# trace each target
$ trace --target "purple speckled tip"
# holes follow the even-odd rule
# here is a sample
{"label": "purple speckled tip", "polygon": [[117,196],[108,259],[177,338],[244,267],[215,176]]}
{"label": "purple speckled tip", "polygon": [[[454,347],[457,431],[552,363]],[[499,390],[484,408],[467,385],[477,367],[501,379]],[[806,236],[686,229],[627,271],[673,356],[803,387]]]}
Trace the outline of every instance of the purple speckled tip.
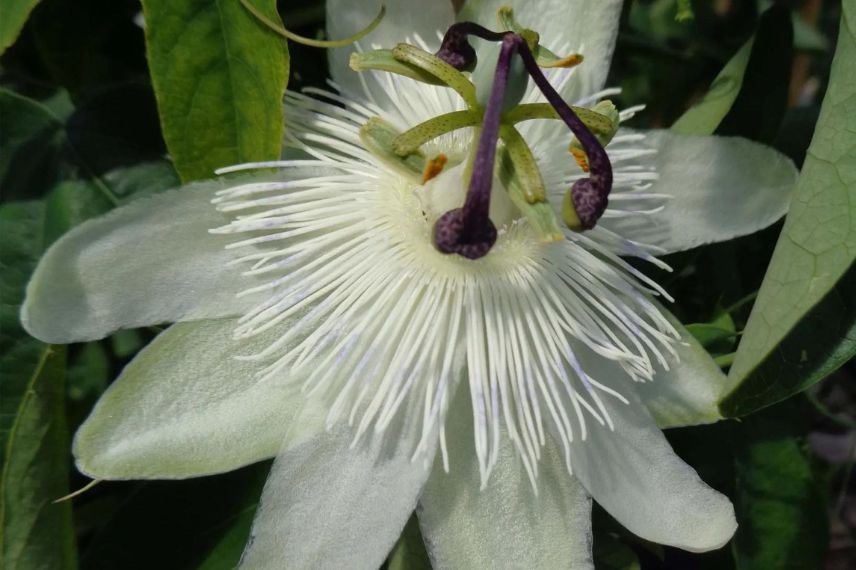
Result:
{"label": "purple speckled tip", "polygon": [[448,211],[439,218],[435,224],[433,232],[434,243],[440,252],[448,254],[457,254],[470,259],[477,259],[486,255],[497,241],[497,231],[493,223],[488,218],[485,224],[475,227],[468,227],[465,222],[463,208]]}
{"label": "purple speckled tip", "polygon": [[510,32],[496,33],[469,21],[452,25],[446,33],[437,56],[458,69],[471,69],[476,60],[475,52],[466,39],[469,34],[491,41],[502,41],[491,91],[484,113],[483,122],[466,199],[462,208],[447,212],[437,220],[433,232],[434,242],[438,250],[444,253],[455,253],[471,259],[477,259],[487,254],[495,243],[497,232],[488,215],[496,149],[500,124],[502,103],[508,83],[512,58],[515,52],[519,53],[528,73],[561,118],[577,138],[587,154],[590,176],[577,181],[571,188],[571,200],[584,229],[592,229],[606,209],[613,181],[612,167],[605,149],[552,86],[539,68],[527,43],[520,35]]}
{"label": "purple speckled tip", "polygon": [[477,58],[475,50],[468,42],[466,32],[454,25],[449,28],[444,36],[440,48],[435,55],[459,71],[472,71],[475,67],[477,63]]}
{"label": "purple speckled tip", "polygon": [[502,105],[510,71],[511,59],[521,40],[516,35],[506,35],[503,39],[490,96],[486,106],[483,122],[466,199],[462,208],[447,212],[439,218],[434,227],[434,243],[438,250],[445,253],[457,253],[471,259],[477,259],[487,254],[495,243],[497,233],[494,225],[489,218],[490,197]]}
{"label": "purple speckled tip", "polygon": [[435,55],[460,71],[472,71],[477,63],[476,52],[467,39],[470,34],[489,41],[501,41],[505,34],[494,32],[472,22],[460,22],[449,27],[443,38],[440,48]]}
{"label": "purple speckled tip", "polygon": [[587,178],[576,181],[573,185],[571,191],[571,198],[578,217],[584,229],[589,230],[595,227],[597,222],[603,214],[608,204],[608,195],[600,190],[590,178]]}

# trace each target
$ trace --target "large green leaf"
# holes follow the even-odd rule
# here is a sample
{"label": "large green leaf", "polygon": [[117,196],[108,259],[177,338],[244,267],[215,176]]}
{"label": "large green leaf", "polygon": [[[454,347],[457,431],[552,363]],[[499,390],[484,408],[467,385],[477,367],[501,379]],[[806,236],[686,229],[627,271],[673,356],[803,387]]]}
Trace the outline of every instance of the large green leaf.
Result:
{"label": "large green leaf", "polygon": [[[252,16],[237,0],[143,0],[149,65],[157,100],[164,137],[176,168],[184,181],[212,177],[215,168],[241,162],[275,159],[279,156],[283,131],[282,96],[287,82],[289,61],[286,42]],[[258,7],[277,19],[274,0],[256,3]]]}
{"label": "large green leaf", "polygon": [[827,532],[826,498],[822,479],[817,477],[803,440],[806,430],[806,422],[800,419],[809,415],[800,407],[801,402],[790,401],[747,418],[741,425],[742,435],[735,460],[737,483],[735,501],[735,508],[740,525],[735,538],[734,549],[738,570],[815,570],[823,567],[823,559],[828,541]]}
{"label": "large green leaf", "polygon": [[39,0],[3,0],[0,4],[0,55],[10,46],[14,43],[21,31],[32,9],[38,4]]}
{"label": "large green leaf", "polygon": [[28,337],[18,324],[18,308],[22,299],[24,286],[44,244],[44,205],[38,202],[4,204],[0,209],[0,272],[3,276],[0,309],[0,442],[3,448],[0,482],[0,566],[16,570],[76,568],[75,548],[69,503],[51,504],[52,500],[62,496],[68,492],[68,435],[65,421],[64,382],[65,348],[48,346]]}
{"label": "large green leaf", "polygon": [[839,367],[856,353],[856,275],[853,270],[856,250],[856,87],[856,5],[846,1],[830,81],[816,129],[787,218],[730,372],[731,391],[721,404],[722,413],[732,416],[742,415],[781,400],[808,387]]}

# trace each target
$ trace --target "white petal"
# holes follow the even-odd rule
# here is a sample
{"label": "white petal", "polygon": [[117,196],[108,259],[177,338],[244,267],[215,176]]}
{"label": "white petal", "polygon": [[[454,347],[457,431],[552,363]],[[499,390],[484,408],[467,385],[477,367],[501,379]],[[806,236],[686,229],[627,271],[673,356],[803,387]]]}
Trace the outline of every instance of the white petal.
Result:
{"label": "white petal", "polygon": [[45,342],[64,343],[101,338],[116,330],[167,322],[238,315],[251,304],[249,300],[239,301],[234,295],[249,284],[240,274],[240,269],[226,264],[237,255],[224,249],[235,237],[209,234],[208,230],[230,221],[209,203],[216,190],[222,187],[221,182],[204,182],[138,200],[75,228],[50,247],[40,262],[29,284],[21,318],[27,332]]}
{"label": "white petal", "polygon": [[[255,351],[270,342],[270,337],[257,337],[247,341],[234,341],[231,335],[237,323],[233,318],[176,324],[161,334],[132,361],[102,397],[75,437],[74,451],[79,469],[92,477],[105,479],[178,478],[197,476],[230,470],[275,455],[281,447],[284,434],[305,402],[301,395],[273,381],[259,382],[254,375],[259,363],[236,360],[235,356]],[[310,430],[317,424],[301,425],[301,429]]]}
{"label": "white petal", "polygon": [[240,567],[244,570],[256,569],[291,568],[375,570],[381,565],[397,539],[414,508],[429,471],[424,458],[411,463],[407,437],[394,449],[380,446],[379,438],[370,443],[360,441],[353,449],[349,448],[354,433],[350,428],[340,425],[331,432],[320,434],[278,456],[271,471]]}
{"label": "white petal", "polygon": [[726,376],[708,353],[673,314],[661,307],[661,311],[680,335],[682,341],[674,347],[679,361],[670,363],[670,370],[658,370],[652,381],[635,384],[636,391],[659,427],[666,428],[711,423],[722,419],[717,405],[727,382]]}
{"label": "white petal", "polygon": [[458,20],[474,20],[491,29],[497,29],[498,24],[496,14],[498,8],[505,5],[513,7],[515,18],[523,25],[539,33],[543,44],[561,56],[577,51],[584,55],[584,61],[576,70],[565,88],[560,91],[567,101],[574,101],[603,89],[617,37],[622,0],[546,0],[535,2],[528,0],[467,0]]}
{"label": "white petal", "polygon": [[[637,394],[659,427],[666,428],[710,423],[723,419],[718,409],[718,402],[727,382],[726,377],[708,353],[674,315],[657,302],[652,301],[681,337],[673,346],[677,359],[669,358],[669,371],[657,366],[653,377],[650,381],[631,382],[621,367],[614,361],[595,354],[584,346],[576,345],[576,352],[585,368],[592,377],[603,379],[625,378],[626,387]],[[618,330],[614,332],[625,342],[629,342],[628,338]],[[627,390],[622,385],[619,391],[623,393]]]}
{"label": "white petal", "polygon": [[732,506],[728,499],[702,482],[696,472],[675,454],[661,432],[639,402],[632,398],[629,405],[605,401],[615,425],[614,432],[603,426],[593,425],[587,441],[578,441],[572,444],[571,460],[574,473],[597,502],[630,531],[647,540],[696,552],[720,548],[730,539],[737,527]]}
{"label": "white petal", "polygon": [[[626,238],[662,248],[668,252],[679,251],[752,233],[768,226],[783,216],[788,207],[790,197],[796,181],[797,171],[789,159],[771,148],[737,137],[678,135],[665,130],[646,131],[644,146],[658,150],[655,160],[659,177],[650,192],[671,196],[662,211],[649,215],[603,220],[604,225]],[[649,167],[651,159],[639,158],[638,163]]]}
{"label": "white petal", "polygon": [[[439,47],[438,33],[442,34],[454,21],[454,8],[451,0],[435,0],[428,2],[417,0],[397,0],[386,3],[386,15],[378,27],[359,42],[363,48],[369,50],[375,45],[385,48],[392,48],[410,38],[421,37],[433,52]],[[378,0],[327,0],[326,6],[328,38],[335,39],[347,37],[365,28],[378,14],[382,2]],[[352,95],[362,95],[361,81],[357,73],[350,69],[348,62],[354,47],[350,47],[328,50],[330,72],[333,79],[345,91]],[[373,82],[372,74],[364,74],[366,81]]]}
{"label": "white petal", "polygon": [[508,439],[505,431],[498,459],[485,489],[480,491],[480,476],[473,443],[472,410],[460,405],[450,411],[448,434],[450,469],[448,474],[439,466],[435,467],[420,499],[419,520],[433,566],[436,570],[466,568],[549,568],[592,569],[591,501],[578,481],[567,472],[559,451],[550,437],[542,452],[538,482],[539,494],[536,496],[513,444]]}

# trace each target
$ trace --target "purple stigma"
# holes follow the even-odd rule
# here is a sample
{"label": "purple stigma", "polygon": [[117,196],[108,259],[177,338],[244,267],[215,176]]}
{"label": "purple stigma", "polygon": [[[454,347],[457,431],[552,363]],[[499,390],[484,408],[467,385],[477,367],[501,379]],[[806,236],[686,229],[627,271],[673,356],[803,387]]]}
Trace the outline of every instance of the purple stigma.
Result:
{"label": "purple stigma", "polygon": [[491,92],[486,107],[480,136],[467,195],[463,207],[445,213],[436,222],[434,228],[434,242],[438,250],[444,253],[456,253],[470,259],[477,259],[486,255],[494,245],[498,232],[489,217],[490,197],[494,168],[496,147],[498,138],[502,105],[508,83],[511,63],[514,52],[524,43],[521,37],[511,34],[503,35]]}
{"label": "purple stigma", "polygon": [[592,229],[603,214],[608,204],[608,197],[612,189],[613,175],[611,163],[603,146],[555,90],[541,71],[527,44],[523,41],[519,47],[519,53],[529,74],[551,105],[577,138],[585,150],[589,164],[590,176],[576,181],[571,188],[571,199],[584,229]]}
{"label": "purple stigma", "polygon": [[503,38],[503,34],[494,32],[472,22],[460,22],[450,26],[444,36],[440,47],[435,55],[459,71],[472,71],[477,63],[477,55],[467,38],[470,34],[491,41],[499,41]]}

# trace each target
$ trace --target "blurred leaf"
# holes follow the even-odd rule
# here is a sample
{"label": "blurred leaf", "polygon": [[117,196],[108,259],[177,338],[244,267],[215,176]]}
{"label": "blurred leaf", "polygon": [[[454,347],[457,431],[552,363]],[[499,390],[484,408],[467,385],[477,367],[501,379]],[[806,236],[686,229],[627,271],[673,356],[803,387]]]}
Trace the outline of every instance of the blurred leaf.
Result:
{"label": "blurred leaf", "polygon": [[183,481],[156,481],[141,483],[111,483],[101,485],[101,492],[108,485],[117,493],[124,487],[127,497],[114,517],[102,521],[102,527],[83,554],[81,565],[90,570],[151,570],[180,570],[201,568],[214,570],[235,568],[245,545],[251,521],[270,467],[270,462],[263,462],[224,474]]}
{"label": "blurred leaf", "polygon": [[712,134],[731,108],[740,90],[752,50],[754,37],[745,43],[729,61],[711,84],[707,92],[699,102],[689,109],[672,125],[671,130],[680,134]]}
{"label": "blurred leaf", "polygon": [[794,46],[796,50],[811,51],[825,51],[829,49],[829,40],[820,32],[809,24],[801,17],[794,12],[792,19],[794,34]]}
{"label": "blurred leaf", "polygon": [[856,33],[856,4],[844,3],[840,34],[830,82],[817,126],[784,227],[746,328],[729,376],[733,390],[720,405],[723,414],[730,416],[742,415],[779,401],[812,385],[839,367],[856,353],[856,270],[853,265],[856,254],[856,151]]}
{"label": "blurred leaf", "polygon": [[408,521],[400,537],[389,556],[387,570],[431,570],[431,566],[420,530],[417,518],[414,514]]}
{"label": "blurred leaf", "polygon": [[715,134],[747,137],[758,142],[771,143],[779,129],[787,105],[793,56],[793,29],[790,9],[785,3],[777,3],[761,16],[754,46],[746,70],[741,89],[731,108],[717,129]]}
{"label": "blurred leaf", "polygon": [[252,505],[240,513],[210,552],[205,560],[198,566],[197,570],[232,570],[236,568],[249,537],[256,510],[256,505]]}
{"label": "blurred leaf", "polygon": [[[813,27],[808,24],[798,12],[795,10],[791,12],[791,16],[794,33],[794,47],[799,50],[812,51],[825,51],[829,49],[829,41],[823,34]],[[759,10],[766,10],[775,4],[772,0],[758,0]]]}
{"label": "blurred leaf", "polygon": [[737,333],[734,322],[729,313],[725,312],[720,312],[710,323],[693,323],[686,325],[687,330],[691,333],[708,352],[715,353],[720,353],[730,350]]}
{"label": "blurred leaf", "polygon": [[0,466],[4,462],[6,443],[15,420],[22,396],[27,391],[27,385],[43,355],[44,345],[24,333],[18,319],[18,312],[27,280],[43,248],[43,228],[40,221],[43,217],[44,207],[39,203],[6,204],[0,207],[0,232],[4,236],[0,241],[0,272],[3,278],[0,282]]}
{"label": "blurred leaf", "polygon": [[[91,91],[103,89],[108,85],[146,77],[143,30],[133,22],[133,16],[141,10],[137,2],[126,0],[42,0],[28,23],[37,52],[53,83],[67,89],[77,104]],[[140,112],[129,103],[125,108],[126,121],[134,122]]]}
{"label": "blurred leaf", "polygon": [[828,539],[827,534],[826,500],[822,480],[815,477],[811,462],[802,440],[805,433],[805,422],[799,418],[807,416],[793,400],[746,419],[741,427],[743,432],[736,459],[737,484],[735,499],[736,515],[740,522],[735,539],[735,553],[738,570],[815,570],[823,567],[823,559]]}
{"label": "blurred leaf", "polygon": [[[28,336],[19,324],[18,311],[30,275],[44,249],[70,228],[113,207],[120,200],[104,181],[115,173],[107,173],[103,179],[95,176],[82,158],[81,148],[72,145],[67,124],[72,110],[61,97],[45,105],[0,88],[0,116],[3,126],[0,142],[0,180],[6,197],[40,197],[44,199],[8,202],[0,207],[0,271],[3,275],[0,310],[0,445],[3,463],[0,553],[7,568],[70,568],[76,565],[69,503],[50,505],[50,500],[67,494],[68,466],[68,438],[65,414],[65,347],[49,347]],[[142,164],[132,170],[138,174],[136,181],[150,186],[153,180],[144,173],[161,172],[157,180],[165,178],[161,164]],[[124,197],[134,192],[133,183],[116,184]]]}
{"label": "blurred leaf", "polygon": [[[178,181],[171,166],[157,155],[155,150],[134,145],[109,125],[119,119],[104,117],[105,99],[99,97],[101,114],[84,109],[72,109],[65,98],[59,98],[56,104],[48,105],[0,88],[0,174],[3,199],[30,199],[50,196],[47,215],[56,219],[49,226],[60,233],[83,220],[106,211],[135,194],[157,191],[176,185]],[[124,89],[114,91],[118,97],[128,92]],[[134,163],[130,166],[116,167],[126,163]]]}
{"label": "blurred leaf", "polygon": [[[235,0],[143,0],[146,28],[147,50],[152,80],[155,90],[164,137],[177,170],[184,181],[211,177],[217,167],[241,162],[278,159],[283,131],[282,97],[288,78],[289,57],[285,42],[260,22]],[[259,8],[278,18],[274,0],[257,3]]]}
{"label": "blurred leaf", "polygon": [[593,548],[593,555],[595,566],[598,570],[640,570],[641,566],[635,551],[613,534],[604,532],[595,536]]}
{"label": "blurred leaf", "polygon": [[0,478],[0,566],[16,570],[76,568],[75,548],[70,503],[50,504],[52,500],[68,493],[68,436],[65,422],[64,383],[65,347],[49,347],[27,336],[18,322],[18,311],[26,281],[43,248],[45,216],[42,203],[8,203],[0,208],[0,272],[3,276],[0,309],[0,442],[3,448]]}
{"label": "blurred leaf", "polygon": [[79,152],[70,143],[65,126],[66,117],[57,115],[47,106],[4,89],[0,88],[0,119],[4,127],[0,132],[0,182],[2,186],[4,199],[28,199],[44,197],[60,184],[71,184],[76,189],[60,190],[60,192],[87,193],[75,207],[79,209],[105,211],[115,203],[115,198],[102,181],[92,175],[88,165],[84,163]]}
{"label": "blurred leaf", "polygon": [[103,346],[97,342],[91,342],[82,345],[73,358],[69,358],[69,362],[66,372],[67,387],[68,397],[72,400],[78,401],[88,398],[93,398],[101,393],[106,388],[110,378],[109,357]]}
{"label": "blurred leaf", "polygon": [[710,323],[694,323],[686,325],[687,330],[698,340],[700,344],[710,352],[716,350],[714,347],[724,341],[730,341],[736,337],[736,332],[732,329],[726,328]]}
{"label": "blurred leaf", "polygon": [[117,332],[110,336],[110,341],[111,347],[113,351],[118,357],[123,358],[130,356],[142,348],[144,341],[138,331],[133,329],[125,329]]}
{"label": "blurred leaf", "polygon": [[729,61],[712,83],[708,91],[700,101],[682,115],[671,127],[673,131],[683,134],[726,134],[748,136],[756,139],[771,140],[775,134],[784,112],[791,63],[792,35],[789,10],[783,6],[776,6],[765,12],[760,18],[756,34],[745,43]]}
{"label": "blurred leaf", "polygon": [[39,0],[3,0],[0,4],[0,55],[15,42],[34,7],[38,4]]}

